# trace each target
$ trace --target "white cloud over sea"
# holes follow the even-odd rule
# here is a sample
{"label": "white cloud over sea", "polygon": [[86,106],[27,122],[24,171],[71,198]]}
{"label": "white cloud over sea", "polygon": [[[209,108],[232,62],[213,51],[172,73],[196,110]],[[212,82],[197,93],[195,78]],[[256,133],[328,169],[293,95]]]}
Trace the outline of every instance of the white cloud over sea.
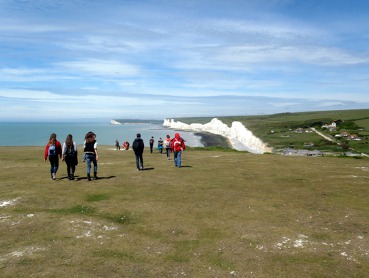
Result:
{"label": "white cloud over sea", "polygon": [[369,23],[369,2],[361,0],[351,3],[341,0],[318,1],[276,0],[229,0],[178,1],[160,0],[126,1],[111,0],[101,1],[71,0],[59,1],[36,0],[32,1],[4,0],[0,2],[0,120],[43,120],[97,118],[152,118],[159,119],[169,117],[200,116],[249,115],[301,111],[369,108],[369,59],[367,27]]}

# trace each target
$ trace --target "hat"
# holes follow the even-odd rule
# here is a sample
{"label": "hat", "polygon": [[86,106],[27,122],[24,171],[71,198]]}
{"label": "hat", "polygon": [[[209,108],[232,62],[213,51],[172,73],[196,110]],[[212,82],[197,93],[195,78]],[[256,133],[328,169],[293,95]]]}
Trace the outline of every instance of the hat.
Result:
{"label": "hat", "polygon": [[141,134],[139,133],[137,133],[137,137],[140,138],[141,136]]}

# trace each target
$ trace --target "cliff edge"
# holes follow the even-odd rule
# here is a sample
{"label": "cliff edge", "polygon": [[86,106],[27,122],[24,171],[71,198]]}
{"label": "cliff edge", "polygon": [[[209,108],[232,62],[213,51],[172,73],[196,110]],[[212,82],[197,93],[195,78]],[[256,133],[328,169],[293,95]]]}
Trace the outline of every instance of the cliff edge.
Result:
{"label": "cliff edge", "polygon": [[213,118],[209,123],[203,124],[196,123],[188,124],[178,121],[177,122],[172,119],[164,119],[163,126],[174,129],[186,130],[200,132],[207,132],[224,136],[224,137],[228,138],[231,143],[233,148],[240,151],[247,151],[251,153],[260,154],[267,152],[271,152],[273,150],[269,147],[258,138],[240,122],[236,121],[233,122],[231,127],[229,127],[216,118]]}

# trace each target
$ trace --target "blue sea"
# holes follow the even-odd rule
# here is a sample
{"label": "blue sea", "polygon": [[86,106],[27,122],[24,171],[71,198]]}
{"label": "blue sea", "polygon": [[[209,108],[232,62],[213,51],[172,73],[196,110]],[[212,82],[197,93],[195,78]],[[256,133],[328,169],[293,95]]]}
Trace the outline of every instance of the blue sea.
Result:
{"label": "blue sea", "polygon": [[[0,146],[45,146],[49,139],[51,133],[56,133],[59,141],[63,143],[68,134],[72,134],[74,141],[78,144],[83,144],[85,134],[92,130],[97,136],[97,141],[99,145],[111,145],[113,148],[117,139],[121,145],[124,140],[132,143],[135,138],[137,133],[141,133],[141,137],[147,145],[151,136],[154,136],[155,142],[161,137],[164,140],[167,134],[172,138],[177,131],[166,128],[160,125],[148,123],[131,123],[118,125],[114,125],[109,122],[63,122],[51,123],[47,122],[39,123],[32,123],[0,122]],[[196,136],[193,132],[178,131],[188,146],[194,147],[203,146],[200,141],[202,137]]]}

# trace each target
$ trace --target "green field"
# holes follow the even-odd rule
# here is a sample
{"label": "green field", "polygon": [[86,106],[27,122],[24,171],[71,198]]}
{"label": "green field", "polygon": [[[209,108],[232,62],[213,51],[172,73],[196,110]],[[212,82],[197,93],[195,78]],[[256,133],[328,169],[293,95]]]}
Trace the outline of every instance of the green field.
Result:
{"label": "green field", "polygon": [[77,167],[77,181],[68,181],[65,166],[61,164],[57,180],[53,182],[49,176],[49,163],[43,161],[43,147],[0,147],[0,223],[0,277],[367,277],[369,270],[369,232],[368,203],[369,162],[368,158],[290,157],[275,155],[254,155],[244,152],[189,149],[183,153],[183,167],[178,169],[161,154],[144,153],[146,171],[136,171],[133,152],[129,151],[116,151],[106,145],[99,148],[99,180],[88,182],[85,176],[86,165],[81,162]]}

